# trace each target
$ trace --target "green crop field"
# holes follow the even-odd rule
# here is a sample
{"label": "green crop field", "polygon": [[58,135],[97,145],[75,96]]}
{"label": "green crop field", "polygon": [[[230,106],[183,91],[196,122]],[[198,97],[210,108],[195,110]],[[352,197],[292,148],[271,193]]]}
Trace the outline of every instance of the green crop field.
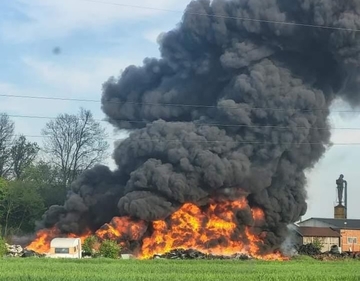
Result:
{"label": "green crop field", "polygon": [[297,260],[282,262],[236,261],[174,260],[157,260],[147,261],[125,260],[104,260],[100,259],[86,260],[75,260],[33,259],[9,258],[0,260],[0,280],[13,281],[23,280],[50,281],[73,281],[124,280],[128,281],[137,280],[175,281],[180,280],[192,281],[201,280],[224,280],[228,281],[237,280],[244,280],[248,281],[257,280],[271,281],[276,280],[337,280],[360,280],[360,261],[351,261],[321,262],[310,259]]}

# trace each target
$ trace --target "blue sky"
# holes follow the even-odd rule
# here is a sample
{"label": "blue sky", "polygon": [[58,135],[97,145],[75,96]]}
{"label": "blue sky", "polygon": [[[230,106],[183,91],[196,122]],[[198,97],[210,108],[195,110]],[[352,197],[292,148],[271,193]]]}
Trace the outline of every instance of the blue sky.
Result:
{"label": "blue sky", "polygon": [[[130,64],[140,65],[143,59],[148,56],[153,57],[159,55],[156,39],[159,34],[172,28],[181,20],[181,13],[161,11],[154,9],[143,9],[97,3],[81,0],[0,0],[0,43],[1,47],[0,58],[0,94],[74,98],[100,100],[101,86],[110,76],[118,76],[121,70]],[[312,171],[308,171],[309,210],[304,218],[315,216],[332,217],[334,202],[336,197],[335,180],[343,172],[349,184],[349,206],[348,215],[352,218],[360,218],[360,205],[358,201],[360,197],[360,145],[350,145],[344,146],[334,145]],[[47,100],[23,99],[0,97],[0,112],[5,112],[11,115],[20,115],[55,116],[61,113],[75,113],[81,106],[91,109],[97,119],[105,117],[100,108],[100,103],[91,103]],[[355,127],[360,128],[360,115],[353,113],[340,113],[336,111],[350,109],[343,102],[339,101],[333,105],[333,111],[330,120],[334,128]],[[184,9],[188,1],[183,0],[111,0],[112,3],[134,5],[180,11]],[[41,130],[48,120],[44,119],[14,118],[17,133],[35,136],[41,134]],[[342,130],[334,129],[332,139],[333,143],[360,143],[360,130]],[[111,138],[115,138],[123,134],[116,132],[104,122]],[[56,46],[61,49],[60,55],[54,55],[52,51]],[[41,142],[41,138],[29,138],[35,141]],[[113,165],[110,158],[108,164]]]}

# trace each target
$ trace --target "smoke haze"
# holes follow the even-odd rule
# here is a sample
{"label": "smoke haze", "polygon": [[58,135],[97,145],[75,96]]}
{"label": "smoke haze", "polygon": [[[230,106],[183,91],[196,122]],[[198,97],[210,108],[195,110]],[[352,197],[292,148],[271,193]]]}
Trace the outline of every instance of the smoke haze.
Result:
{"label": "smoke haze", "polygon": [[[127,216],[148,221],[166,218],[188,202],[204,207],[210,200],[234,200],[245,194],[251,207],[259,207],[264,211],[266,224],[261,228],[268,232],[265,242],[267,250],[279,248],[286,237],[287,225],[306,213],[306,180],[304,171],[313,167],[323,155],[330,140],[329,107],[334,99],[340,97],[354,105],[360,102],[359,86],[360,36],[358,32],[341,30],[360,28],[360,2],[353,0],[346,1],[322,0],[219,0],[215,1],[197,0],[189,4],[179,25],[174,29],[161,35],[159,39],[161,58],[146,58],[142,66],[129,66],[119,78],[111,78],[103,85],[102,108],[112,126],[130,132],[129,137],[117,145],[113,155],[118,169],[114,172],[102,165],[87,171],[72,184],[72,192],[63,206],[51,206],[39,227],[49,227],[55,224],[64,232],[81,232],[86,226],[96,230],[115,216]],[[242,20],[239,18],[329,26],[336,29],[314,28],[301,26]],[[251,224],[251,212],[242,211],[237,214],[240,230],[242,225]],[[198,14],[220,15],[206,16]]]}

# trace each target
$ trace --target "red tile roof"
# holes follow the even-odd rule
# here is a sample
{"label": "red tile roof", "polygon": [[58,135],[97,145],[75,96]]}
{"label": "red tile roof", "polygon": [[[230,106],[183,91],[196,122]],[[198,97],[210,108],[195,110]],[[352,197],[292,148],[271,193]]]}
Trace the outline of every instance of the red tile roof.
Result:
{"label": "red tile roof", "polygon": [[340,237],[340,232],[331,228],[327,227],[298,227],[297,230],[302,237]]}

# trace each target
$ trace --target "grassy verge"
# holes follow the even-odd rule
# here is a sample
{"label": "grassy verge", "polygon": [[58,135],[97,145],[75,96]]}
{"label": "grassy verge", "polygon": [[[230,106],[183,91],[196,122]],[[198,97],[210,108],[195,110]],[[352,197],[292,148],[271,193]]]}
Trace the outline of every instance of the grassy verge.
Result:
{"label": "grassy verge", "polygon": [[324,262],[305,259],[301,259],[293,261],[279,262],[241,261],[219,261],[185,260],[176,261],[166,260],[139,261],[133,260],[108,260],[104,259],[82,260],[66,260],[44,259],[4,259],[0,260],[0,280],[15,281],[29,280],[44,281],[52,280],[57,281],[80,281],[117,280],[135,281],[146,280],[167,281],[184,280],[188,281],[213,280],[244,280],[248,281],[259,280],[273,281],[278,280],[315,280],[360,280],[360,261],[350,261]]}

